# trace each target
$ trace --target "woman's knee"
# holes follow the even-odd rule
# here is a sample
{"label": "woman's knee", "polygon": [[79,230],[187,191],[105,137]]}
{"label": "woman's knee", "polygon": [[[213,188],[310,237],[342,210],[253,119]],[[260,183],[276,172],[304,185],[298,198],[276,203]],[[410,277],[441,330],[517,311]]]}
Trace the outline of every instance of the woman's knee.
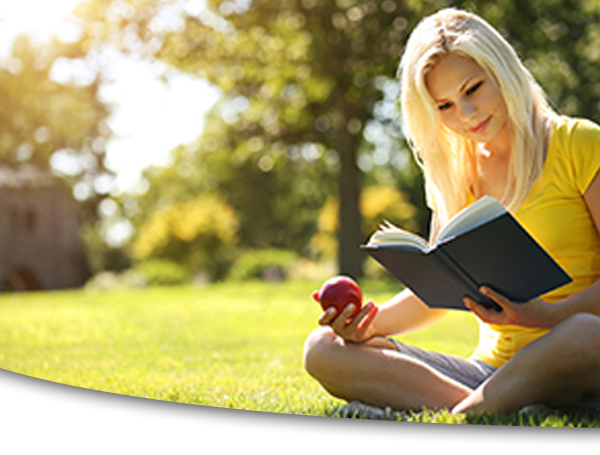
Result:
{"label": "woman's knee", "polygon": [[579,313],[570,317],[557,326],[556,329],[564,336],[568,335],[568,339],[573,340],[577,342],[581,340],[584,344],[588,345],[596,342],[600,343],[600,317],[591,313]]}
{"label": "woman's knee", "polygon": [[338,337],[329,326],[321,326],[311,332],[307,338],[304,345],[304,366],[307,372],[312,376],[318,378],[326,365],[329,363],[330,356]]}
{"label": "woman's knee", "polygon": [[596,363],[600,367],[600,317],[590,313],[579,313],[570,317],[557,326],[555,332],[564,351],[564,355],[569,357],[573,361],[579,361]]}
{"label": "woman's knee", "polygon": [[545,380],[564,385],[562,392],[549,399],[547,403],[559,406],[574,403],[585,394],[599,395],[600,391],[600,317],[590,313],[580,313],[570,317],[554,328],[550,334],[552,342],[545,347],[550,348],[542,369]]}

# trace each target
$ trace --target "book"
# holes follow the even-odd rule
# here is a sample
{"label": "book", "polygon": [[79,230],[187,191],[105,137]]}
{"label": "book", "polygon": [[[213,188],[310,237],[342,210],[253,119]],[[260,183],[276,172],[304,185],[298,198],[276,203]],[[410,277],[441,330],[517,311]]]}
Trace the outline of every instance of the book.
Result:
{"label": "book", "polygon": [[386,222],[370,238],[367,244],[360,246],[430,307],[468,310],[463,303],[463,297],[468,296],[487,308],[501,309],[496,303],[479,292],[481,286],[485,284],[515,302],[525,302],[571,282],[571,278],[562,268],[522,226],[498,200],[489,196],[484,196],[455,215],[439,232],[433,242],[428,242],[421,237]]}

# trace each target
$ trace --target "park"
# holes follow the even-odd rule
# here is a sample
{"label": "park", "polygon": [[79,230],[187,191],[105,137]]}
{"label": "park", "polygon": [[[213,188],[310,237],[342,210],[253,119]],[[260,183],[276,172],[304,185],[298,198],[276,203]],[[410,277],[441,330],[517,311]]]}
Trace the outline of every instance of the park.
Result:
{"label": "park", "polygon": [[[328,395],[304,370],[302,364],[302,346],[307,333],[313,328],[320,310],[309,294],[321,284],[316,281],[273,283],[252,281],[243,283],[221,283],[202,287],[186,286],[139,289],[123,288],[5,294],[0,297],[0,361],[4,369],[46,380],[89,389],[150,399],[204,406],[307,416],[332,416],[343,402]],[[600,418],[587,416],[524,416],[515,414],[504,416],[453,416],[445,412],[423,412],[405,419],[410,422],[487,425],[596,428],[600,425]],[[467,312],[454,312],[433,328],[403,337],[406,341],[430,348],[460,355],[468,355],[476,339],[478,323]],[[364,282],[364,293],[378,302],[389,298],[398,286],[395,281]]]}
{"label": "park", "polygon": [[[82,0],[55,37],[38,40],[33,33],[16,36],[0,62],[0,101],[11,108],[0,137],[0,368],[29,376],[97,391],[191,405],[332,418],[345,402],[332,397],[305,371],[302,358],[304,340],[317,325],[322,310],[310,295],[330,276],[344,274],[357,279],[366,298],[380,305],[404,288],[359,248],[384,219],[422,236],[428,236],[430,214],[420,164],[411,151],[399,121],[397,67],[408,35],[423,16],[446,6],[465,7],[483,16],[507,38],[548,95],[550,103],[561,114],[600,121],[599,3],[494,1],[291,0],[287,1]],[[124,134],[116,120],[122,106],[111,90],[118,79],[115,62],[126,60],[166,87],[174,88],[177,81],[202,81],[211,92],[190,92],[183,107],[171,117],[192,120],[196,135],[161,150],[167,159],[146,167],[129,187],[121,186],[118,159],[142,162],[151,145],[122,147]],[[600,416],[557,412],[552,414],[456,415],[424,409],[398,419],[407,422],[488,425],[593,428],[600,426]],[[451,354],[469,357],[478,339],[478,321],[470,311],[453,311],[437,325],[399,337],[400,341]],[[147,122],[142,137],[174,126]],[[198,105],[206,105],[205,115],[198,114]],[[134,102],[145,107],[144,94]],[[150,115],[165,107],[153,105]]]}

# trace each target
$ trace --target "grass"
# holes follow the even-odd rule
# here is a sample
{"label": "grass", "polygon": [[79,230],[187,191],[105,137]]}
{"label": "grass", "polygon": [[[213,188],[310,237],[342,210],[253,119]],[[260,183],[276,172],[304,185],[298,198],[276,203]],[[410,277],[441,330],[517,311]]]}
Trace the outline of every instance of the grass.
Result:
{"label": "grass", "polygon": [[[0,295],[0,368],[60,383],[119,394],[200,405],[280,413],[325,416],[331,415],[343,402],[330,396],[304,372],[301,359],[304,338],[315,326],[320,310],[309,295],[320,283],[295,282],[283,284],[246,283],[222,283],[201,288],[193,287],[90,291],[86,290]],[[402,338],[411,344],[467,356],[476,342],[477,324],[469,313],[453,312],[436,326]],[[541,417],[526,419],[517,415],[479,417],[450,415],[444,412],[424,412],[413,417],[412,421],[463,424],[599,427],[600,420],[587,418]],[[381,302],[392,296],[396,290],[386,282],[362,284],[368,298]]]}

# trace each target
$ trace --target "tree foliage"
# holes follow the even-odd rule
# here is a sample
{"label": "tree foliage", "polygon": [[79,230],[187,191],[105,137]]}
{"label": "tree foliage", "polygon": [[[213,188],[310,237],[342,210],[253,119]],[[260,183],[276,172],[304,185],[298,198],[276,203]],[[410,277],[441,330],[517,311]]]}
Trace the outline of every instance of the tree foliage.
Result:
{"label": "tree foliage", "polygon": [[519,0],[413,0],[400,2],[392,0],[208,0],[201,2],[178,0],[89,0],[82,9],[82,16],[87,18],[87,32],[80,44],[91,52],[98,43],[115,43],[126,51],[140,53],[208,81],[222,90],[223,98],[210,114],[202,139],[196,147],[177,150],[171,168],[147,172],[150,191],[139,200],[142,210],[206,191],[221,191],[240,216],[240,243],[250,247],[291,247],[299,253],[317,228],[317,210],[330,195],[339,201],[336,221],[339,271],[360,277],[363,256],[356,246],[364,241],[359,200],[363,186],[382,184],[398,186],[418,209],[415,218],[423,235],[428,212],[422,208],[422,180],[395,125],[397,87],[393,78],[407,35],[421,17],[445,6],[455,6],[479,12],[505,35],[546,90],[559,111],[599,120],[600,91],[599,86],[600,36],[597,25],[600,11],[597,0],[533,0],[525,3]]}
{"label": "tree foliage", "polygon": [[482,0],[471,1],[465,2],[458,2],[459,6],[469,7],[483,16],[501,31],[515,48],[531,71],[547,92],[554,107],[562,113],[587,117],[600,123],[600,86],[597,82],[600,78],[600,31],[598,27],[600,20],[600,2],[593,0],[534,0],[526,2],[515,0],[504,0],[495,2]]}
{"label": "tree foliage", "polygon": [[87,78],[72,78],[69,69],[73,63],[79,59],[81,52],[76,52],[76,46],[66,45],[58,41],[36,44],[27,34],[16,37],[9,52],[0,62],[0,103],[3,107],[0,111],[0,165],[5,168],[20,169],[36,169],[44,175],[53,175],[57,185],[66,186],[80,205],[83,225],[82,236],[86,249],[90,269],[94,270],[97,254],[106,247],[91,233],[94,229],[98,218],[98,206],[109,194],[114,174],[105,167],[105,146],[112,133],[106,122],[111,110],[100,100],[99,93],[101,83],[97,75],[90,71]]}
{"label": "tree foliage", "polygon": [[91,219],[95,217],[94,211],[98,201],[108,193],[112,174],[105,166],[105,144],[111,133],[105,122],[109,113],[108,108],[98,98],[99,85],[97,80],[86,83],[59,82],[51,77],[54,65],[61,56],[59,45],[34,46],[25,34],[15,40],[11,53],[0,68],[0,102],[4,108],[0,111],[0,161],[6,166],[34,165],[40,169],[51,172],[63,182],[72,188],[75,195],[89,209],[86,213]]}
{"label": "tree foliage", "polygon": [[[293,147],[316,148],[324,158],[335,162],[329,178],[337,180],[337,193],[339,202],[338,265],[341,272],[360,277],[363,257],[357,247],[364,240],[359,203],[363,173],[357,164],[362,146],[366,145],[362,135],[365,124],[373,117],[373,106],[382,97],[374,82],[380,75],[393,75],[408,27],[417,15],[403,3],[349,0],[333,2],[289,0],[284,2],[254,1],[246,7],[239,2],[212,1],[203,15],[186,17],[183,31],[168,34],[157,56],[180,68],[198,74],[219,86],[229,99],[246,104],[238,116],[229,120],[236,128],[226,137],[232,142],[228,148],[235,153],[240,150],[240,145],[252,141],[267,145],[278,143],[289,149]],[[215,15],[225,19],[228,25],[219,28]]]}
{"label": "tree foliage", "polygon": [[[364,128],[374,116],[374,107],[383,96],[375,81],[382,75],[393,78],[398,58],[408,31],[422,12],[439,4],[434,1],[413,2],[340,0],[328,2],[314,0],[248,1],[211,0],[202,8],[194,10],[185,2],[152,1],[136,2],[96,0],[86,11],[93,19],[89,30],[103,30],[102,39],[116,41],[115,36],[131,37],[128,42],[144,43],[155,56],[179,69],[210,81],[223,91],[223,100],[216,112],[222,123],[206,134],[197,152],[205,158],[210,154],[227,156],[227,163],[238,169],[246,188],[237,191],[226,177],[220,183],[231,188],[232,206],[251,207],[244,199],[255,193],[263,204],[262,212],[275,218],[281,212],[281,195],[303,197],[297,188],[309,188],[311,178],[298,179],[297,169],[300,165],[307,177],[309,166],[298,164],[306,160],[315,168],[313,185],[334,188],[340,203],[338,240],[340,245],[339,266],[342,272],[360,277],[363,256],[357,247],[364,240],[359,205],[363,171],[358,165],[361,154],[369,154],[373,147],[362,135]],[[182,9],[170,28],[159,26],[157,10],[176,12],[178,5]],[[256,225],[248,237],[260,238],[262,216],[243,219],[243,226]],[[289,179],[272,176],[284,172],[287,165]],[[320,192],[313,192],[311,197],[322,200]],[[293,226],[295,218],[280,220]],[[278,180],[277,184],[269,184],[269,179]],[[294,200],[287,203],[294,208]]]}
{"label": "tree foliage", "polygon": [[[411,203],[409,195],[405,192],[398,190],[395,186],[371,185],[362,191],[359,202],[362,215],[362,223],[361,228],[363,235],[364,243],[369,235],[377,229],[384,219],[398,226],[413,232],[419,232],[419,226],[415,218],[419,208]],[[337,214],[339,210],[339,201],[334,197],[329,197],[321,210],[318,221],[318,229],[311,241],[311,247],[318,252],[319,256],[331,260],[338,256],[338,247],[335,234],[339,228]]]}

